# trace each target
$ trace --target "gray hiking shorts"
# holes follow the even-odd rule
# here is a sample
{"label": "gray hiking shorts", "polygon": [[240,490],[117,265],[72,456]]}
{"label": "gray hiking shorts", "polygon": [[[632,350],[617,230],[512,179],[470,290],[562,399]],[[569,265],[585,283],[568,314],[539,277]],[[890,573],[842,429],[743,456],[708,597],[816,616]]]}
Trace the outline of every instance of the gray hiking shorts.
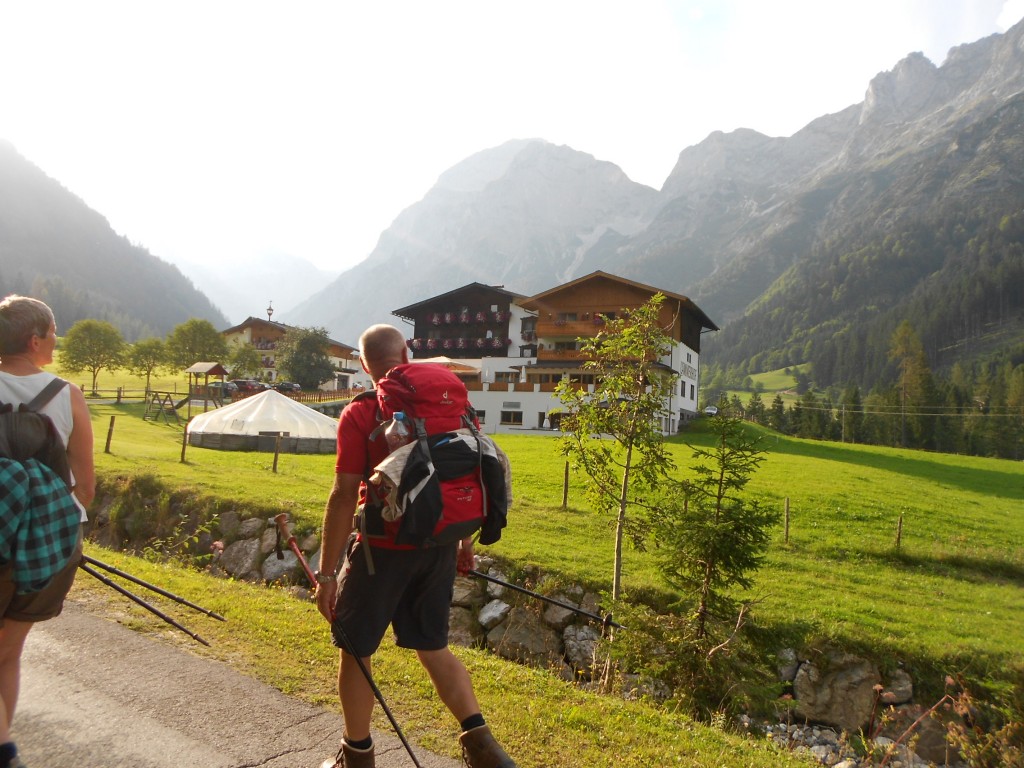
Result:
{"label": "gray hiking shorts", "polygon": [[414,550],[398,550],[372,547],[372,557],[375,574],[369,575],[363,542],[359,542],[349,549],[340,577],[335,621],[331,624],[334,645],[355,655],[367,657],[375,653],[390,623],[399,647],[425,651],[440,650],[448,646],[449,614],[456,571],[457,544]]}

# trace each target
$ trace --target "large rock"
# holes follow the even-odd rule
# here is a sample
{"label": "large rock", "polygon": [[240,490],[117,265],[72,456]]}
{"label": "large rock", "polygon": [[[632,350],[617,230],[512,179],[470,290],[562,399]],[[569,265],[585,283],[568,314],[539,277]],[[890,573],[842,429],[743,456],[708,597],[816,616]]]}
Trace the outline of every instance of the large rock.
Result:
{"label": "large rock", "polygon": [[887,711],[880,735],[894,741],[899,740],[911,746],[918,757],[938,765],[946,765],[953,764],[960,760],[961,756],[956,748],[946,741],[947,725],[958,718],[954,713],[940,710],[932,715],[926,715],[927,707],[917,704],[909,704],[892,708]]}
{"label": "large rock", "polygon": [[890,677],[889,683],[882,694],[882,701],[886,704],[898,705],[910,703],[913,698],[913,683],[912,679],[908,673],[901,669],[897,669]]}
{"label": "large rock", "polygon": [[256,537],[262,535],[267,526],[266,520],[259,518],[250,518],[241,522],[238,529],[238,536],[243,539]]}
{"label": "large rock", "polygon": [[511,606],[503,601],[495,599],[489,602],[480,612],[478,618],[478,622],[486,629],[490,629],[496,626],[500,623],[505,620],[511,610]]}
{"label": "large rock", "polygon": [[594,652],[601,635],[592,625],[572,625],[565,628],[563,635],[564,653],[566,661],[570,664],[577,673],[589,675],[594,663]]}
{"label": "large rock", "polygon": [[544,624],[541,618],[525,608],[513,608],[506,619],[487,634],[487,646],[495,653],[507,659],[514,660],[532,666],[546,668],[563,664],[561,639],[558,634]]}
{"label": "large rock", "polygon": [[476,609],[483,605],[485,599],[481,581],[475,578],[466,576],[457,576],[454,582],[452,604],[458,606],[469,609]]}
{"label": "large rock", "polygon": [[[544,611],[544,619],[547,624],[557,630],[564,630],[571,622],[576,614],[573,608],[579,606],[565,607],[553,604],[546,604]],[[555,595],[551,598],[568,605],[573,605],[564,595]]]}
{"label": "large rock", "polygon": [[468,647],[474,647],[480,644],[482,636],[482,628],[475,616],[475,612],[465,607],[453,606],[450,611],[449,622],[449,633],[448,638],[450,644]]}
{"label": "large rock", "polygon": [[276,528],[266,528],[263,532],[260,538],[261,544],[261,551],[264,555],[268,555],[276,550],[278,542],[278,533]]}
{"label": "large rock", "polygon": [[300,569],[298,558],[291,550],[283,551],[283,559],[278,559],[276,555],[268,556],[263,562],[261,571],[263,579],[269,582],[276,582],[283,579],[290,581],[295,581]]}
{"label": "large rock", "polygon": [[856,656],[833,651],[820,663],[805,662],[800,667],[794,680],[794,692],[797,704],[795,714],[801,719],[830,725],[853,732],[865,725],[871,713],[875,697],[874,686],[880,683],[880,673],[873,663]]}
{"label": "large rock", "polygon": [[219,515],[217,519],[217,524],[221,537],[227,540],[232,540],[236,538],[240,524],[240,515],[235,511],[228,511]]}
{"label": "large rock", "polygon": [[262,557],[259,539],[240,539],[227,546],[218,561],[218,565],[231,576],[241,579],[263,578],[260,572],[260,565]]}
{"label": "large rock", "polygon": [[[500,584],[488,580],[486,588],[487,596],[491,598],[499,598],[504,595],[506,588]],[[487,573],[490,577],[503,581],[507,581],[507,576],[501,571],[495,568],[490,568]]]}

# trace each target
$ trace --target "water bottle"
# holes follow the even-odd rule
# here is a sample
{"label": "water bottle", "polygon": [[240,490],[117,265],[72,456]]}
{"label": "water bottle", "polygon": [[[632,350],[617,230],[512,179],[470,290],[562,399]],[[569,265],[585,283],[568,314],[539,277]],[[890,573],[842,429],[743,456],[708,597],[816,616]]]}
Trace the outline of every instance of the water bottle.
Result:
{"label": "water bottle", "polygon": [[406,444],[410,441],[410,431],[403,411],[396,411],[393,416],[391,421],[385,429],[385,437],[390,451],[392,451]]}

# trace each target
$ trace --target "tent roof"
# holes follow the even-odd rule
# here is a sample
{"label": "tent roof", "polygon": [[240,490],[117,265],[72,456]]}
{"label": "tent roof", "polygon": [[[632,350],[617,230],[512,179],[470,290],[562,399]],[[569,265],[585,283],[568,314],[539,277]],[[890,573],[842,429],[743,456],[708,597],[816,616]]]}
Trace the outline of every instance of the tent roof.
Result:
{"label": "tent roof", "polygon": [[273,390],[268,390],[225,407],[209,411],[193,418],[188,425],[189,433],[213,433],[257,436],[262,432],[287,432],[292,437],[324,438],[333,439],[337,433],[337,420],[316,411]]}

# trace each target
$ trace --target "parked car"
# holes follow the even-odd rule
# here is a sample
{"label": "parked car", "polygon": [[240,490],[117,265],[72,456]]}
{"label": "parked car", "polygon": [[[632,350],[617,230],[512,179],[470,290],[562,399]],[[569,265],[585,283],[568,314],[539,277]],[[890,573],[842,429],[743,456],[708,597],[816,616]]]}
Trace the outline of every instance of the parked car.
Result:
{"label": "parked car", "polygon": [[266,387],[261,383],[252,379],[233,379],[229,383],[234,384],[239,392],[246,393],[257,393],[263,391]]}
{"label": "parked car", "polygon": [[704,414],[710,416],[716,416],[719,410],[717,406],[709,405],[704,408]]}
{"label": "parked car", "polygon": [[278,381],[273,384],[273,389],[282,393],[296,393],[302,391],[302,388],[298,383],[287,381]]}
{"label": "parked car", "polygon": [[222,399],[230,399],[231,396],[238,391],[237,385],[230,381],[221,381],[217,381],[209,382],[206,386],[206,391],[209,396],[218,397]]}

